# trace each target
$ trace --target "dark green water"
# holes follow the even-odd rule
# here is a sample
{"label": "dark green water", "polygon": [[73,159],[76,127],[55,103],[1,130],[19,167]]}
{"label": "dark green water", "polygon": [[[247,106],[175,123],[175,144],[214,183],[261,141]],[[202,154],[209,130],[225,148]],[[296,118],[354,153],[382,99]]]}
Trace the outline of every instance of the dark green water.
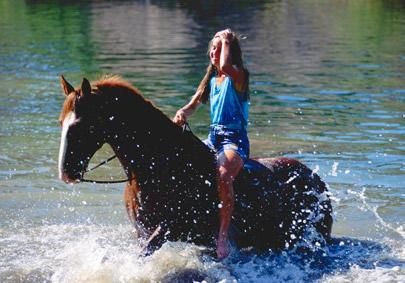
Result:
{"label": "dark green water", "polygon": [[[208,41],[217,30],[229,27],[243,35],[242,46],[245,62],[251,73],[251,107],[249,132],[253,156],[287,156],[297,158],[318,172],[329,185],[333,196],[335,215],[334,235],[369,241],[386,246],[380,254],[369,248],[342,251],[360,260],[339,262],[332,271],[322,267],[311,273],[307,268],[284,259],[266,259],[248,264],[224,263],[231,272],[223,274],[223,279],[233,282],[304,281],[340,282],[347,280],[358,282],[370,281],[397,282],[404,280],[405,238],[405,5],[403,1],[364,0],[350,1],[330,0],[270,1],[0,1],[0,281],[105,282],[142,282],[159,279],[168,272],[161,260],[164,256],[144,262],[130,272],[117,267],[140,260],[136,254],[131,257],[122,242],[132,242],[121,199],[122,186],[66,185],[57,179],[57,160],[60,132],[58,116],[64,98],[60,89],[58,77],[62,73],[77,86],[83,77],[93,80],[104,74],[118,74],[133,84],[169,116],[188,101],[202,77],[207,63],[206,51]],[[201,139],[207,134],[208,107],[203,107],[189,122]],[[114,162],[94,175],[99,178],[122,177],[122,170]],[[188,261],[196,262],[212,273],[220,274],[223,267],[199,262],[186,247]],[[174,258],[168,263],[173,268],[183,268],[182,261],[175,257],[179,252],[177,247],[160,251]],[[109,156],[110,149],[105,148],[95,156],[95,162]],[[111,255],[107,263],[97,256],[104,253]],[[76,258],[90,258],[84,264]],[[368,263],[362,266],[360,258]]]}

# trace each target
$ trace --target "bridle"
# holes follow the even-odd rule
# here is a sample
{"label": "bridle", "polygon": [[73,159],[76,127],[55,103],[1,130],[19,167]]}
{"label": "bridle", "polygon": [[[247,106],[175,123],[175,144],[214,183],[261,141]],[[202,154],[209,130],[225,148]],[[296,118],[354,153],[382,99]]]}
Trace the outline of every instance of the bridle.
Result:
{"label": "bridle", "polygon": [[[84,174],[94,170],[99,167],[108,163],[112,160],[118,157],[116,156],[118,155],[114,155],[109,158],[103,161],[89,169],[85,170],[82,174],[82,177],[80,178],[80,182],[94,183],[97,184],[110,184],[123,183],[131,181],[135,179],[135,177],[125,179],[115,180],[97,180],[87,179],[83,178]],[[183,133],[187,132],[192,133],[192,131],[188,123],[186,121],[182,126],[182,131]]]}

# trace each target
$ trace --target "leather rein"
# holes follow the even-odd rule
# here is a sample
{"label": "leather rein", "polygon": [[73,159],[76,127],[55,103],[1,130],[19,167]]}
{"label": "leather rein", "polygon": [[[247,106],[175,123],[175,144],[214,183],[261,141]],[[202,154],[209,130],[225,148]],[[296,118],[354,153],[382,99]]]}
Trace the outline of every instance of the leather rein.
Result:
{"label": "leather rein", "polygon": [[[118,180],[95,180],[82,178],[81,177],[80,182],[84,182],[100,184],[109,184],[122,183],[130,181],[136,179],[134,178],[130,178]],[[92,171],[97,168],[105,164],[118,157],[116,156],[118,155],[114,155],[100,163],[93,167],[84,171],[83,174],[88,172]]]}

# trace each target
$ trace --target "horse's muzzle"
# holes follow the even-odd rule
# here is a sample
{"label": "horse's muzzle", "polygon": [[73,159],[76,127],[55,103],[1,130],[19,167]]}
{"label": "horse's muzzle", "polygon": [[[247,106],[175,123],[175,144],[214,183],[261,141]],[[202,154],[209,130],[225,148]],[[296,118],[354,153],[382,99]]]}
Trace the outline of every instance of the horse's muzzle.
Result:
{"label": "horse's muzzle", "polygon": [[75,184],[80,182],[82,175],[83,174],[76,174],[73,176],[69,174],[66,172],[61,172],[58,177],[66,183],[71,184]]}

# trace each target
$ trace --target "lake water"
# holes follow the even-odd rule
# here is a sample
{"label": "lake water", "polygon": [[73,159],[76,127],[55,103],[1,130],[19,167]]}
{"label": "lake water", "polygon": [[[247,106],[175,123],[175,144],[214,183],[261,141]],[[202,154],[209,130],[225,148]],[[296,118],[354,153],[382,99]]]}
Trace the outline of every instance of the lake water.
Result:
{"label": "lake water", "polygon": [[[161,282],[169,275],[189,268],[203,272],[214,282],[405,282],[405,5],[403,1],[386,0],[218,1],[17,1],[1,0],[0,8],[0,282]],[[189,100],[204,73],[208,41],[215,32],[227,27],[241,33],[245,62],[251,73],[251,106],[249,131],[253,156],[286,156],[296,158],[315,170],[329,184],[334,208],[333,244],[325,248],[315,248],[308,256],[294,251],[257,256],[235,250],[227,260],[218,262],[202,254],[200,247],[182,243],[168,243],[151,256],[142,256],[141,245],[134,235],[126,216],[122,200],[123,185],[65,184],[57,178],[57,159],[60,135],[58,116],[64,98],[60,89],[58,75],[63,74],[76,86],[84,76],[92,80],[104,74],[118,74],[136,86],[169,117]],[[207,134],[208,108],[204,107],[189,120],[194,132],[202,139]],[[102,179],[123,177],[122,169],[115,161],[90,176]],[[109,156],[111,150],[106,146],[92,159],[94,164]]]}

